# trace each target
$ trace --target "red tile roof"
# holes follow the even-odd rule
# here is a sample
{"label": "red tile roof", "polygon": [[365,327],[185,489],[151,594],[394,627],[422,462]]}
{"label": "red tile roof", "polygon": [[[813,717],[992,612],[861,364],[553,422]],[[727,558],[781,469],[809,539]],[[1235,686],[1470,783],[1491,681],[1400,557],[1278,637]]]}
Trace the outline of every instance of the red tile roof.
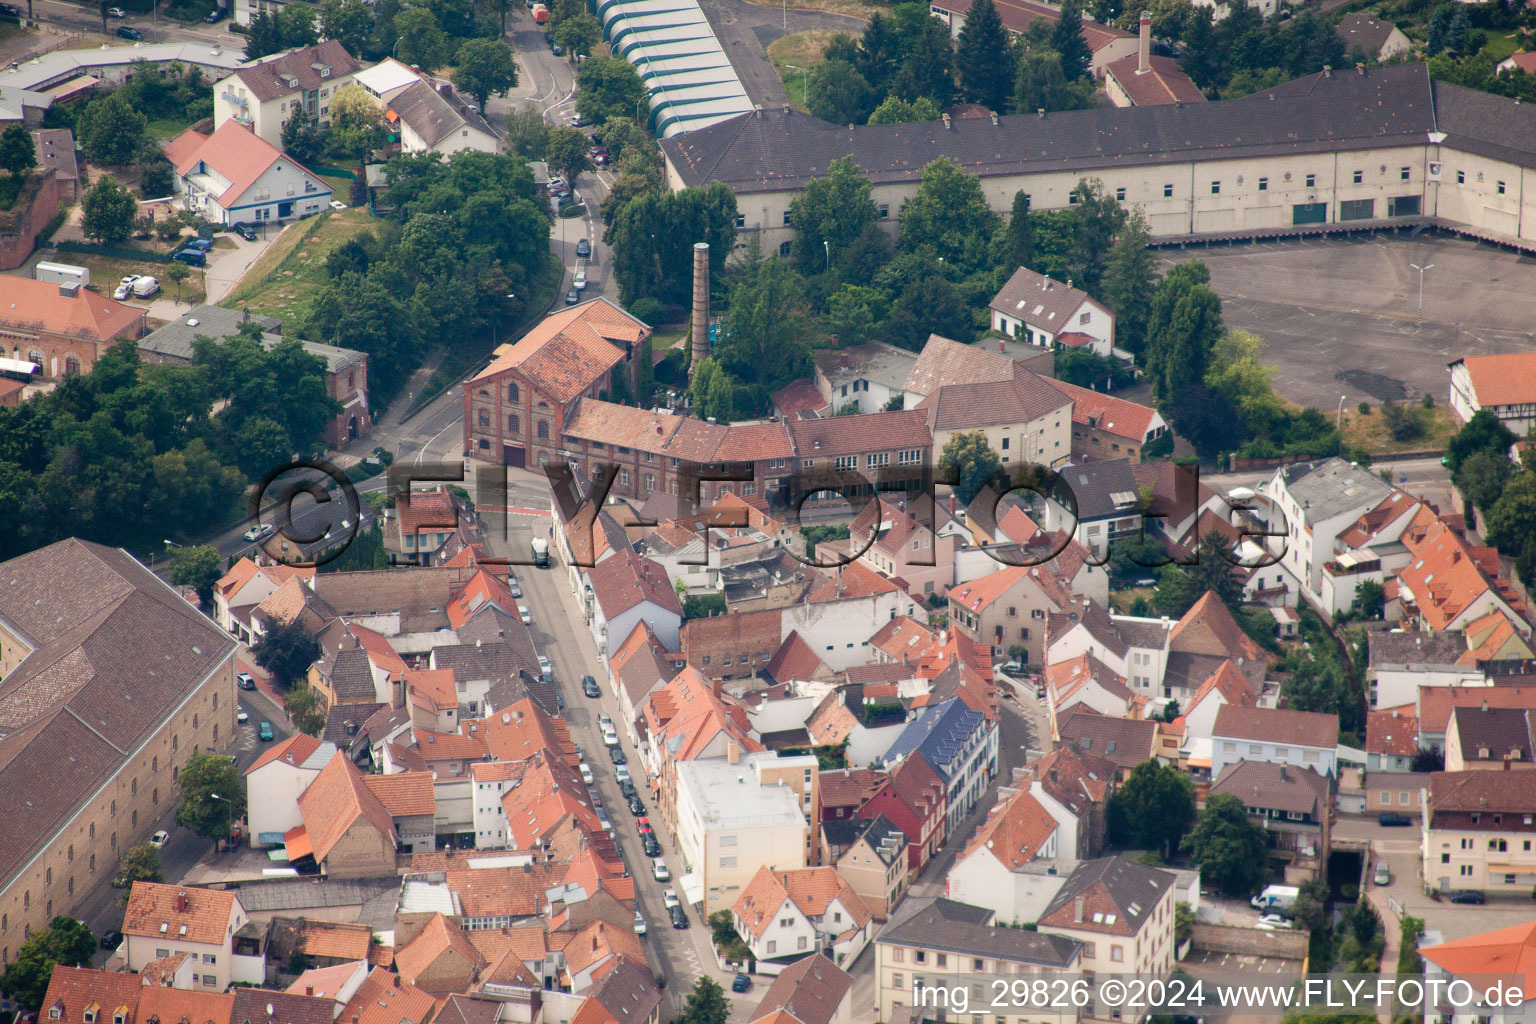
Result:
{"label": "red tile roof", "polygon": [[500,710],[479,723],[485,745],[494,762],[521,762],[542,753],[555,758],[573,770],[580,760],[572,741],[567,723],[563,719],[550,717],[529,697]]}
{"label": "red tile roof", "polygon": [[421,1024],[431,1019],[434,1011],[434,1001],[432,996],[404,980],[398,975],[382,967],[374,967],[357,992],[336,1019],[343,1024]]}
{"label": "red tile roof", "polygon": [[[1480,407],[1515,405],[1536,402],[1536,352],[1518,352],[1505,354],[1463,357],[1461,361],[1465,367]],[[1536,59],[1536,54],[1516,54],[1517,62]]]}
{"label": "red tile roof", "polygon": [[266,765],[275,761],[280,761],[290,766],[299,766],[309,759],[322,745],[322,740],[302,733],[297,733],[263,752],[244,773],[247,777]]}
{"label": "red tile roof", "polygon": [[166,144],[164,153],[180,175],[184,177],[198,172],[200,163],[231,183],[215,200],[227,209],[248,191],[266,171],[281,160],[285,160],[311,179],[317,192],[330,193],[329,187],[311,172],[235,119],[224,121],[210,136],[202,135],[189,128]]}
{"label": "red tile roof", "polygon": [[1413,756],[1418,750],[1419,721],[1412,713],[1412,704],[1401,708],[1386,709],[1368,713],[1366,748],[1368,754],[1403,756]]}
{"label": "red tile roof", "polygon": [[1528,1007],[1531,992],[1536,991],[1536,921],[1515,925],[1430,946],[1419,946],[1420,954],[1454,976],[1465,978],[1488,975],[1497,976],[1507,984],[1516,984],[1527,996]]}
{"label": "red tile roof", "polygon": [[1025,789],[1011,797],[998,799],[958,858],[963,860],[979,853],[992,856],[1009,871],[1017,870],[1037,859],[1059,825],[1042,804]]}
{"label": "red tile roof", "polygon": [[1129,401],[1057,380],[1051,382],[1054,387],[1073,400],[1072,422],[1120,436],[1138,444],[1145,441],[1158,415],[1154,408]]}
{"label": "red tile roof", "polygon": [[1525,602],[1499,574],[1500,566],[1498,554],[1491,548],[1471,546],[1428,507],[1421,506],[1401,538],[1413,560],[1397,575],[1401,594],[1406,601],[1411,593],[1413,606],[1429,628],[1437,631],[1449,628],[1475,601],[1491,593],[1505,602],[1518,614],[1524,614]]}
{"label": "red tile roof", "polygon": [[1105,73],[1114,78],[1134,106],[1151,106],[1178,103],[1204,103],[1207,97],[1172,58],[1154,55],[1149,58],[1149,69],[1143,72],[1139,68],[1139,55],[1132,54],[1105,65]]}
{"label": "red tile roof", "polygon": [[916,409],[812,420],[791,420],[788,425],[799,459],[812,459],[904,449],[926,449],[932,446],[932,435],[928,426],[926,413]]}
{"label": "red tile roof", "polygon": [[62,295],[58,283],[16,277],[6,282],[5,302],[0,303],[0,325],[23,330],[103,343],[122,337],[136,337],[144,322],[144,309],[120,303],[83,288],[73,297]]}
{"label": "red tile roof", "polygon": [[813,412],[820,413],[830,408],[830,404],[820,393],[813,382],[808,379],[800,379],[769,395],[771,404],[786,416],[793,416],[801,412]]}
{"label": "red tile roof", "polygon": [[384,775],[374,774],[363,776],[364,782],[393,817],[432,815],[436,811],[434,777],[430,772],[404,772]]}
{"label": "red tile roof", "polygon": [[470,941],[462,928],[450,918],[439,913],[433,915],[419,933],[403,946],[397,948],[395,954],[395,970],[406,983],[415,984],[419,977],[446,956],[452,955],[463,961],[467,970],[472,971],[487,966],[486,961]]}
{"label": "red tile roof", "polygon": [[333,847],[358,820],[366,819],[373,828],[392,842],[396,842],[396,834],[390,813],[363,781],[361,773],[344,753],[338,752],[299,797],[299,808],[312,845],[316,862],[323,862]]}
{"label": "red tile roof", "polygon": [[647,601],[659,609],[681,616],[682,608],[672,580],[661,564],[627,549],[619,551],[587,570],[588,580],[605,618],[611,620]]}
{"label": "red tile roof", "polygon": [[235,911],[236,897],[232,891],[141,881],[136,881],[131,888],[121,929],[125,935],[159,938],[179,938],[188,942],[210,945],[223,945],[228,938]]}
{"label": "red tile roof", "polygon": [[1338,744],[1338,719],[1337,715],[1276,708],[1248,707],[1225,705],[1218,710],[1213,731],[1214,736],[1259,742],[1301,745],[1332,749]]}
{"label": "red tile roof", "polygon": [[497,380],[510,370],[517,370],[532,385],[557,402],[569,402],[599,382],[606,381],[611,370],[625,358],[625,344],[637,345],[651,329],[606,299],[597,299],[550,314],[518,342],[499,347],[491,363],[465,386],[474,387]]}

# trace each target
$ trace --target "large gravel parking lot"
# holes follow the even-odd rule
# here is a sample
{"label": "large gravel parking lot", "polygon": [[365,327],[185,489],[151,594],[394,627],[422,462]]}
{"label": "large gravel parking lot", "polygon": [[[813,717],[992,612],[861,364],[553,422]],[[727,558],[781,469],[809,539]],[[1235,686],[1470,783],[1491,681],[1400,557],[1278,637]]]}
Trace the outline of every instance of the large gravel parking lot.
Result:
{"label": "large gravel parking lot", "polygon": [[[1531,325],[1536,322],[1536,260],[1459,238],[1422,236],[1416,240],[1382,235],[1168,250],[1163,256],[1172,263],[1193,257],[1206,261],[1228,325],[1257,333],[1268,343],[1265,362],[1275,369],[1275,390],[1290,400],[1332,411],[1343,394],[1346,403],[1416,400],[1426,392],[1445,402],[1449,381],[1446,364],[1459,356],[1532,350]],[[1434,265],[1424,276],[1424,323],[1417,323],[1419,273],[1410,264]]]}

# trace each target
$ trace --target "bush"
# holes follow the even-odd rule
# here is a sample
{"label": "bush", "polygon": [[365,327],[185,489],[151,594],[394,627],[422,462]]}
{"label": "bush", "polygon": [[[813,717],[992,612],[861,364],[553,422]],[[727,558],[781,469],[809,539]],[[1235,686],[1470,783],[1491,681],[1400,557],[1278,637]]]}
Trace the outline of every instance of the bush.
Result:
{"label": "bush", "polygon": [[1370,414],[1371,408],[1368,402],[1363,401],[1358,404],[1357,410],[1360,415],[1365,416]]}
{"label": "bush", "polygon": [[666,314],[665,308],[659,300],[647,296],[636,299],[629,307],[630,314],[640,320],[653,326],[664,321]]}

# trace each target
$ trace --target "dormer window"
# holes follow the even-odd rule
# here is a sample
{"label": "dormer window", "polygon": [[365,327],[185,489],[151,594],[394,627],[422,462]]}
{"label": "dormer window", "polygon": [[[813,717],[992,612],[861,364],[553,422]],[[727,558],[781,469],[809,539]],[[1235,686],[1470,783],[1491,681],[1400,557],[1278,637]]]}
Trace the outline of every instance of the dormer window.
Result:
{"label": "dormer window", "polygon": [[99,1004],[93,1002],[83,1011],[83,1019],[86,1024],[96,1024],[99,1010]]}
{"label": "dormer window", "polygon": [[56,1003],[49,1008],[48,1017],[51,1020],[58,1020],[62,1019],[63,1013],[63,1005]]}

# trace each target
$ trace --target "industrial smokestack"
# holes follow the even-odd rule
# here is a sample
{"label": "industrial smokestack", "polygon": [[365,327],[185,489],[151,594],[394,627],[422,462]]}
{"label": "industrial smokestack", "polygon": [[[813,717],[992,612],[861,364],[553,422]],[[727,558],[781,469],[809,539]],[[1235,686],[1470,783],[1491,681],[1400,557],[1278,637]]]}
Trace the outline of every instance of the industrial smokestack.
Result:
{"label": "industrial smokestack", "polygon": [[1137,73],[1144,74],[1150,70],[1151,22],[1151,18],[1149,12],[1143,11],[1139,20],[1138,64]]}
{"label": "industrial smokestack", "polygon": [[710,306],[709,243],[696,243],[693,252],[693,285],[691,366],[696,369],[709,354],[709,310]]}

